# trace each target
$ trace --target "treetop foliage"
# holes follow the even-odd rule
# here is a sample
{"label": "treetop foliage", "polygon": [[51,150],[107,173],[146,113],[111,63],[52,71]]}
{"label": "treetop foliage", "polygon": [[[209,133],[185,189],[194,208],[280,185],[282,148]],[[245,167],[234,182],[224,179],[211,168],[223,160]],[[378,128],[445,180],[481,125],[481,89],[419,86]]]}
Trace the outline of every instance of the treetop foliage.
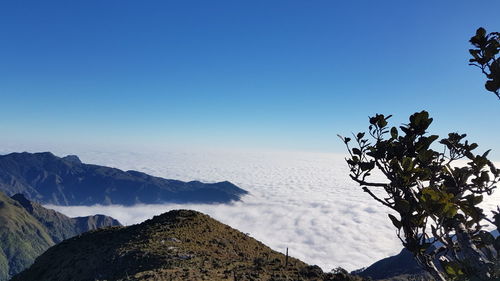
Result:
{"label": "treetop foliage", "polygon": [[[434,150],[435,142],[440,137],[436,135],[426,133],[433,120],[425,110],[410,116],[409,123],[398,127],[388,127],[388,121],[392,115],[377,114],[369,119],[368,135],[363,132],[354,134],[352,138],[340,136],[348,148],[349,156],[346,160],[350,169],[350,177],[362,186],[362,189],[377,201],[393,210],[398,216],[389,214],[389,218],[397,229],[397,234],[404,246],[414,254],[418,262],[438,280],[444,280],[444,274],[450,278],[458,278],[462,276],[492,276],[491,261],[500,258],[500,238],[495,239],[489,232],[482,230],[485,221],[490,221],[498,226],[500,222],[500,215],[495,214],[494,221],[489,219],[478,205],[483,199],[483,195],[490,195],[500,180],[500,170],[487,158],[489,151],[481,154],[473,154],[478,144],[467,142],[465,134],[452,133],[438,142],[444,147],[441,151]],[[388,181],[375,183],[370,177],[374,171],[380,171]],[[442,257],[441,265],[445,272],[440,271],[434,262],[437,256]],[[386,196],[379,196],[373,189],[382,189]],[[468,160],[465,166],[458,165],[457,160]],[[472,263],[471,256],[479,256]],[[437,242],[444,246],[436,248]]]}
{"label": "treetop foliage", "polygon": [[472,37],[469,41],[476,48],[468,50],[473,58],[469,59],[470,64],[481,69],[482,73],[488,78],[484,86],[488,91],[493,92],[500,100],[500,61],[497,57],[500,51],[500,32],[492,32],[488,34],[485,29],[481,27],[476,31],[476,35]]}

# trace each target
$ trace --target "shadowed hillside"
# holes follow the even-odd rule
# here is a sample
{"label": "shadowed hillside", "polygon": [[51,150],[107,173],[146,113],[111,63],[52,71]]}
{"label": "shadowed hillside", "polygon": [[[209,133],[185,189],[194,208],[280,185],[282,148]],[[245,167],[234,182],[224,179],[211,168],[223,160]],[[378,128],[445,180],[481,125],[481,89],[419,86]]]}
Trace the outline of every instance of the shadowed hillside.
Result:
{"label": "shadowed hillside", "polygon": [[6,196],[0,192],[0,280],[7,280],[9,276],[20,271],[30,264],[34,259],[48,248],[54,244],[48,232],[41,223],[32,216],[16,201]]}
{"label": "shadowed hillside", "polygon": [[83,232],[107,226],[120,225],[118,221],[110,217],[100,215],[76,218],[70,218],[53,210],[46,209],[36,203],[30,202],[23,196],[19,194],[10,198],[0,191],[0,280],[6,280],[11,276],[21,271],[33,263],[36,257],[43,253],[48,248],[56,243],[79,234]]}
{"label": "shadowed hillside", "polygon": [[430,275],[425,272],[417,263],[414,258],[412,253],[405,249],[396,255],[379,260],[360,272],[356,272],[357,275],[375,280],[398,281],[411,280],[428,281],[433,280]]}

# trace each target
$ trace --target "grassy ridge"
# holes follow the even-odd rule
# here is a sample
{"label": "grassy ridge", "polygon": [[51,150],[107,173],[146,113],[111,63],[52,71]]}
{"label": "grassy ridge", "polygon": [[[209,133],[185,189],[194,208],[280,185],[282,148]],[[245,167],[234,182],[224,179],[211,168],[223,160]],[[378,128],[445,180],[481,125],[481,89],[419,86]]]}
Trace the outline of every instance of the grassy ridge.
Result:
{"label": "grassy ridge", "polygon": [[[219,222],[206,215],[193,211],[179,210],[169,212],[138,225],[127,227],[117,227],[89,232],[67,240],[51,248],[36,260],[35,264],[11,280],[15,281],[28,280],[182,280],[346,280],[349,278],[340,279],[331,274],[324,274],[318,267],[310,266],[295,258],[288,258],[241,232]],[[349,277],[353,281],[356,277]]]}
{"label": "grassy ridge", "polygon": [[10,275],[18,272],[30,265],[34,260],[38,256],[54,243],[44,226],[32,216],[16,201],[8,197],[4,194],[0,192],[0,280],[6,280]]}

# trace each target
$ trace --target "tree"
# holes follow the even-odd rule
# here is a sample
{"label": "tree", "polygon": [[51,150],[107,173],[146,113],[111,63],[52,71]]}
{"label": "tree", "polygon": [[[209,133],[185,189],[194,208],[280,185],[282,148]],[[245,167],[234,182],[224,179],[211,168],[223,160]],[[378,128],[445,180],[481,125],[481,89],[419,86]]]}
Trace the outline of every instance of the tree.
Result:
{"label": "tree", "polygon": [[500,33],[494,32],[487,34],[486,30],[482,27],[476,30],[476,35],[471,38],[469,42],[477,48],[468,50],[473,58],[469,59],[470,65],[478,67],[487,78],[485,85],[485,87],[488,91],[493,92],[500,100],[500,60],[496,57],[500,51]]}
{"label": "tree", "polygon": [[[490,195],[500,180],[500,172],[487,157],[489,151],[479,155],[472,154],[478,145],[465,140],[466,134],[450,133],[447,137],[439,141],[445,148],[441,151],[434,150],[435,142],[439,137],[435,135],[428,135],[427,130],[433,120],[425,110],[411,115],[408,124],[398,127],[388,128],[388,120],[391,116],[377,115],[369,119],[369,137],[362,131],[352,138],[339,136],[347,147],[350,156],[346,159],[350,169],[350,177],[355,181],[374,199],[392,210],[394,214],[388,214],[397,231],[397,235],[406,249],[413,253],[418,263],[437,280],[489,280],[500,277],[497,266],[500,252],[500,238],[495,239],[490,233],[482,229],[486,222],[494,223],[500,229],[500,215],[496,212],[493,219],[488,219],[478,205],[482,200],[484,195]],[[373,172],[381,173],[386,180],[379,182],[371,181]],[[466,165],[458,166],[459,159],[468,160]],[[435,263],[439,256],[440,264]]]}

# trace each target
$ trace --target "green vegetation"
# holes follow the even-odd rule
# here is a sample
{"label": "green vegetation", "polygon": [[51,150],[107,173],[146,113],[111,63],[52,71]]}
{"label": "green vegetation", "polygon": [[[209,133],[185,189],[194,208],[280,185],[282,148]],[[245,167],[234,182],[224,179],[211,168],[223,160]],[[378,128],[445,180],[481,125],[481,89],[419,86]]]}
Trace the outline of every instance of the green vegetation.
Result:
{"label": "green vegetation", "polygon": [[[500,275],[494,270],[494,262],[499,257],[488,249],[495,247],[500,250],[500,238],[495,240],[489,232],[481,230],[487,219],[482,209],[478,207],[484,195],[490,195],[500,179],[500,172],[487,157],[488,152],[478,156],[471,153],[478,145],[464,140],[465,136],[453,133],[439,142],[445,147],[438,152],[430,147],[439,137],[435,135],[427,135],[427,129],[433,121],[425,110],[411,116],[407,125],[389,128],[387,120],[391,117],[378,114],[370,119],[369,133],[372,141],[365,137],[365,133],[358,133],[354,138],[356,148],[350,148],[350,138],[342,138],[348,148],[350,156],[347,160],[351,172],[350,177],[362,186],[364,191],[379,202],[396,212],[399,216],[389,215],[405,248],[412,252],[417,260],[436,280],[455,279],[467,276],[487,280]],[[375,171],[379,171],[389,180],[383,183],[369,181],[370,175]],[[438,253],[447,257],[441,263],[444,271],[439,270],[435,262]],[[466,166],[458,167],[456,163],[461,158],[469,161]],[[379,195],[372,188],[380,188],[385,191],[385,195]],[[444,245],[435,250],[435,242],[439,242]],[[500,223],[500,218],[497,213],[495,224]]]}
{"label": "green vegetation", "polygon": [[0,281],[6,280],[30,266],[36,258],[51,246],[65,239],[72,237],[88,230],[111,225],[120,225],[117,221],[109,217],[100,215],[87,217],[74,218],[70,218],[53,210],[47,209],[36,203],[29,201],[22,194],[17,194],[10,198],[0,191]]}
{"label": "green vegetation", "polygon": [[500,51],[500,33],[494,32],[488,34],[484,28],[480,28],[476,31],[476,35],[471,38],[469,42],[477,48],[468,50],[473,57],[470,60],[470,65],[475,66],[481,69],[482,73],[486,76],[487,80],[485,84],[485,88],[496,95],[500,100],[500,60],[496,57]]}
{"label": "green vegetation", "polygon": [[[430,135],[426,132],[433,120],[425,110],[411,115],[408,124],[398,127],[388,127],[389,116],[378,114],[369,119],[369,137],[363,132],[354,135],[354,148],[350,145],[352,138],[339,136],[346,145],[349,155],[347,160],[350,170],[350,177],[362,186],[363,190],[380,203],[393,210],[398,216],[388,215],[397,230],[397,234],[406,249],[413,253],[418,263],[437,280],[500,280],[500,237],[495,238],[488,232],[482,229],[486,222],[492,223],[500,231],[500,208],[489,219],[478,205],[483,199],[483,195],[491,195],[500,179],[500,172],[487,157],[489,151],[479,155],[472,154],[478,145],[465,140],[466,134],[451,133],[440,141],[444,149],[434,150],[437,135]],[[485,88],[500,97],[500,63],[496,57],[500,49],[500,34],[495,32],[487,34],[485,29],[479,28],[470,41],[477,49],[471,49],[471,64],[480,68],[487,78]],[[372,172],[379,172],[386,178],[387,182],[378,182],[370,181]],[[456,162],[461,159],[469,161],[462,167]]]}
{"label": "green vegetation", "polygon": [[0,191],[0,280],[6,280],[12,275],[28,267],[34,260],[38,256],[42,253],[54,243],[47,231],[40,222],[33,217],[16,201],[8,197]]}
{"label": "green vegetation", "polygon": [[21,194],[17,194],[11,197],[23,206],[23,208],[46,228],[47,232],[55,243],[58,243],[66,239],[87,231],[107,226],[120,225],[118,221],[110,217],[102,215],[97,215],[84,217],[70,218],[54,210],[45,208],[41,205],[27,199]]}
{"label": "green vegetation", "polygon": [[67,240],[51,248],[36,260],[34,265],[11,280],[15,281],[26,280],[176,280],[324,280],[361,280],[361,278],[349,275],[346,271],[339,270],[335,273],[325,274],[318,266],[309,266],[301,261],[274,251],[251,237],[198,212],[185,210],[179,210],[166,213],[138,225],[127,227],[117,227],[94,231]]}

